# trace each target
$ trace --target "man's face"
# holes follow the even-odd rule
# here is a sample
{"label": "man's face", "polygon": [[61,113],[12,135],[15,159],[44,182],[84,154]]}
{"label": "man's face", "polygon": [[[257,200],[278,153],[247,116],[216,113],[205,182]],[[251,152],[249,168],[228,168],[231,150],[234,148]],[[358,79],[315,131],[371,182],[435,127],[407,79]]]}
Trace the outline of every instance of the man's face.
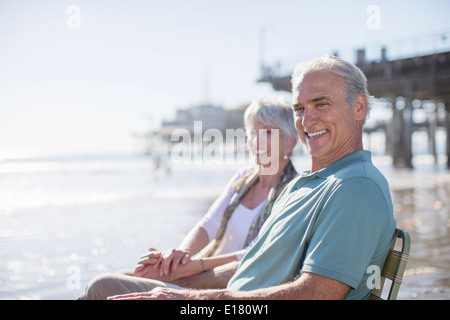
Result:
{"label": "man's face", "polygon": [[359,96],[353,108],[349,109],[346,100],[346,90],[340,77],[332,72],[323,71],[307,74],[293,95],[293,105],[296,129],[302,141],[312,158],[313,171],[326,167],[344,156],[363,148],[361,140],[362,132],[362,121],[367,110],[366,103],[362,107],[361,102],[366,102],[364,94]]}

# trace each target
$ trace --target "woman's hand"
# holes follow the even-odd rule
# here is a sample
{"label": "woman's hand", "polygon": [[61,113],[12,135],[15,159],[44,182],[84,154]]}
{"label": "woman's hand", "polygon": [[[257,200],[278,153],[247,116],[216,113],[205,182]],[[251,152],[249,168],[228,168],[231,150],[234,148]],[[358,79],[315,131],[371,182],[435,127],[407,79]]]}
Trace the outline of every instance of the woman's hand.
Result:
{"label": "woman's hand", "polygon": [[136,276],[143,276],[143,274],[148,274],[153,279],[156,274],[160,277],[169,275],[174,276],[179,266],[187,264],[190,260],[191,256],[189,250],[170,249],[162,253],[156,249],[150,248],[148,252],[142,256],[140,258],[138,265],[135,269],[133,274]]}
{"label": "woman's hand", "polygon": [[188,249],[181,250],[177,249],[169,249],[163,253],[163,258],[159,264],[159,272],[160,276],[167,275],[174,275],[178,268],[180,264],[185,265],[191,260],[191,255]]}
{"label": "woman's hand", "polygon": [[145,268],[149,267],[155,270],[157,266],[158,266],[162,259],[163,253],[158,250],[154,248],[149,248],[148,252],[141,256],[137,266],[134,271],[132,275],[138,276],[138,272],[139,273]]}

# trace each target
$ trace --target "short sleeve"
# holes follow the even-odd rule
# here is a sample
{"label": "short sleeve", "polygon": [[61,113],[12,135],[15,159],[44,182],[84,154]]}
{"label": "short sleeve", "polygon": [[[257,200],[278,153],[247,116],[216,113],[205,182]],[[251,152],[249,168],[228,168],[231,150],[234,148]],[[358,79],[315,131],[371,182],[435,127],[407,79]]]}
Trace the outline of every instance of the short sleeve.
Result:
{"label": "short sleeve", "polygon": [[362,177],[348,179],[339,183],[329,195],[314,224],[314,231],[310,240],[302,270],[331,278],[344,283],[355,289],[359,284],[377,248],[380,237],[387,224],[389,209],[382,191],[371,179]]}

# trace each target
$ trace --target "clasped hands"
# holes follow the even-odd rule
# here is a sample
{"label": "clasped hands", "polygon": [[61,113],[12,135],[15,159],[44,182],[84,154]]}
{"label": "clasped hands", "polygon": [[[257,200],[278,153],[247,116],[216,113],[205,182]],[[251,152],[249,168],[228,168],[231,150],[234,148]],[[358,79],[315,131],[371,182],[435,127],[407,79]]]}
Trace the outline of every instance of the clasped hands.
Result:
{"label": "clasped hands", "polygon": [[[191,254],[188,250],[170,249],[163,252],[153,248],[150,248],[147,253],[141,256],[137,266],[132,274],[135,276],[154,279],[166,282],[173,282],[178,279],[190,276],[204,271],[201,261],[197,259],[191,259]],[[193,294],[188,290],[181,290],[170,288],[162,288],[158,287],[149,292],[142,292],[109,297],[108,300],[161,300],[173,299],[180,300],[194,298]]]}
{"label": "clasped hands", "polygon": [[132,274],[135,276],[149,278],[165,281],[174,280],[197,273],[198,266],[196,264],[200,262],[199,260],[191,260],[191,253],[186,249],[182,250],[178,249],[170,249],[163,252],[153,248],[150,248],[148,252],[141,256],[137,266]]}

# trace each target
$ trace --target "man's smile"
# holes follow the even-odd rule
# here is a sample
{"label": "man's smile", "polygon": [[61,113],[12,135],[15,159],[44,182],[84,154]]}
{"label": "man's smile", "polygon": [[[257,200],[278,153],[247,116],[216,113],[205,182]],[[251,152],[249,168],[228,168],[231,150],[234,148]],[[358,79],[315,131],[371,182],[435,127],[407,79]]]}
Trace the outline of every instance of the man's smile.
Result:
{"label": "man's smile", "polygon": [[319,131],[308,133],[309,132],[305,132],[309,139],[313,139],[318,137],[326,133],[327,131],[328,130],[324,129]]}

